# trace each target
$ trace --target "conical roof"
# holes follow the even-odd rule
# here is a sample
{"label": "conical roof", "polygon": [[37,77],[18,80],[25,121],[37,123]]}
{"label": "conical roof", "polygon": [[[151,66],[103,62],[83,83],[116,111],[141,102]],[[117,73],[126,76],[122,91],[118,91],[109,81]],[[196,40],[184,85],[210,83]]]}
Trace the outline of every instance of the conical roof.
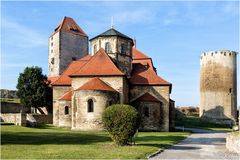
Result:
{"label": "conical roof", "polygon": [[76,34],[87,37],[87,35],[80,27],[72,18],[68,17],[65,16],[63,19],[51,35],[51,36],[58,32],[58,31],[67,32],[74,34]]}
{"label": "conical roof", "polygon": [[103,91],[112,91],[116,92],[116,90],[115,90],[100,79],[96,77],[94,78],[93,78],[87,82],[77,89],[75,90],[96,90],[100,91],[98,90]]}
{"label": "conical roof", "polygon": [[106,31],[101,34],[100,34],[97,36],[91,39],[90,40],[90,41],[94,39],[99,37],[103,37],[116,36],[128,39],[133,41],[131,38],[121,33],[115,29],[113,28],[110,29]]}

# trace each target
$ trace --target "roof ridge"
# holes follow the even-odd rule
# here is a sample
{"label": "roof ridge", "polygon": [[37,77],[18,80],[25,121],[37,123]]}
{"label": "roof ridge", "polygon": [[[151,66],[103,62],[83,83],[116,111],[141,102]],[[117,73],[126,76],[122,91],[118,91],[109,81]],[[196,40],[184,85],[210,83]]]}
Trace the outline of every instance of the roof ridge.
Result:
{"label": "roof ridge", "polygon": [[[121,73],[119,74],[124,75],[124,73],[117,67],[109,56],[105,51],[103,48],[101,48],[95,53],[97,54],[94,54],[88,62],[87,62],[80,68],[70,75],[73,76],[77,76],[76,74],[79,72],[83,71],[85,68],[87,66],[94,61],[95,61],[95,59],[99,58],[100,53],[101,54],[105,55],[105,56],[110,63],[110,65],[114,66],[116,70],[114,71],[120,72],[117,74]],[[94,75],[94,74],[95,73],[91,74]]]}

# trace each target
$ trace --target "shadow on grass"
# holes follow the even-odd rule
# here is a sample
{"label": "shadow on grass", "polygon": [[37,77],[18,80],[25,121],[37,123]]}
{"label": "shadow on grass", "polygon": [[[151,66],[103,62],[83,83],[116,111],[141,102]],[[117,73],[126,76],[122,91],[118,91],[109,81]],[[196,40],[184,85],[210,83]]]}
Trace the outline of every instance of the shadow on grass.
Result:
{"label": "shadow on grass", "polygon": [[106,136],[108,135],[95,134],[85,133],[87,134],[81,133],[72,133],[68,132],[64,133],[52,132],[35,132],[37,133],[21,132],[16,133],[8,132],[2,132],[1,137],[1,143],[2,145],[9,144],[30,144],[34,145],[49,144],[75,144],[77,145],[82,144],[82,145],[95,143],[102,142],[106,142],[111,141],[110,137]]}

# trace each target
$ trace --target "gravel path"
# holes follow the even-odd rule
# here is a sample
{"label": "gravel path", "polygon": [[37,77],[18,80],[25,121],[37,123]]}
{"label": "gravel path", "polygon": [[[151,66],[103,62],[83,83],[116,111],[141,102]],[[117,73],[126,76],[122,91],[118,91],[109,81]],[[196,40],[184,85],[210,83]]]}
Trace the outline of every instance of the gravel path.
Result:
{"label": "gravel path", "polygon": [[227,150],[225,146],[227,133],[222,131],[214,131],[199,129],[186,128],[186,130],[190,130],[194,132],[194,133],[184,140],[168,149],[167,149],[153,157],[149,159],[151,160],[158,159],[185,159],[183,160],[192,159],[215,159],[240,160],[240,155],[235,153],[232,153]]}

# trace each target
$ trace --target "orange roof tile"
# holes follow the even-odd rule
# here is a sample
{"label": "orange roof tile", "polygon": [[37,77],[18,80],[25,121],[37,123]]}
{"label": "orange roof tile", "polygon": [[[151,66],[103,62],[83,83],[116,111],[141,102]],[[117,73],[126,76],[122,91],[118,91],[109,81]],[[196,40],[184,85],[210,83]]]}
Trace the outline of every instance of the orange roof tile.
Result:
{"label": "orange roof tile", "polygon": [[65,16],[61,22],[54,31],[51,35],[51,36],[58,32],[58,31],[67,32],[74,34],[76,34],[87,37],[87,35],[79,26],[72,18],[68,17]]}
{"label": "orange roof tile", "polygon": [[148,93],[146,93],[144,94],[135,100],[136,101],[141,101],[154,102],[161,102],[159,100],[150,94]]}
{"label": "orange roof tile", "polygon": [[75,90],[95,90],[108,91],[112,91],[116,92],[116,90],[111,87],[104,82],[100,79],[96,77],[94,78],[93,78],[87,82],[77,89]]}
{"label": "orange roof tile", "polygon": [[69,91],[63,95],[59,100],[71,101],[72,93],[72,91]]}
{"label": "orange roof tile", "polygon": [[70,79],[69,75],[75,72],[80,68],[86,64],[91,58],[92,56],[90,55],[88,55],[76,61],[72,61],[70,64],[62,74],[61,76],[57,76],[59,77],[51,84],[54,85],[71,85],[71,77]]}
{"label": "orange roof tile", "polygon": [[145,55],[145,54],[133,47],[132,50],[133,59],[150,59],[148,58],[152,59],[151,58]]}
{"label": "orange roof tile", "polygon": [[94,56],[82,67],[79,70],[69,76],[103,76],[124,75],[116,66],[105,51],[103,50],[105,49],[100,48]]}
{"label": "orange roof tile", "polygon": [[54,76],[52,77],[48,77],[48,79],[50,82],[50,84],[54,83],[60,76]]}
{"label": "orange roof tile", "polygon": [[170,85],[172,84],[168,82],[157,75],[156,72],[149,67],[143,65],[139,63],[135,64],[134,63],[133,68],[132,77],[130,79],[130,83],[134,85]]}

